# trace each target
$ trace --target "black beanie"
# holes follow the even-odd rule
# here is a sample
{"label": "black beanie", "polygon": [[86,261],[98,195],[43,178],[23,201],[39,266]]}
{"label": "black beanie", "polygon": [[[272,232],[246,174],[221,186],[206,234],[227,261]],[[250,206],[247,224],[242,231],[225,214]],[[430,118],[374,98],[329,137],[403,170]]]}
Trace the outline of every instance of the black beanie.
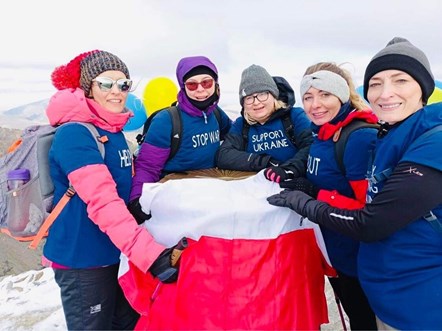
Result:
{"label": "black beanie", "polygon": [[214,71],[207,67],[203,65],[198,65],[200,66],[197,66],[192,69],[183,76],[183,82],[184,82],[191,77],[202,74],[205,74],[210,75],[217,83],[217,75]]}
{"label": "black beanie", "polygon": [[364,90],[364,97],[367,101],[368,84],[369,80],[377,73],[381,71],[392,69],[400,70],[406,72],[416,80],[420,86],[422,91],[422,99],[425,104],[433,92],[435,87],[434,77],[431,71],[430,64],[425,54],[406,39],[399,37],[395,37],[387,44],[385,48],[380,51],[372,58],[365,71],[363,88]]}

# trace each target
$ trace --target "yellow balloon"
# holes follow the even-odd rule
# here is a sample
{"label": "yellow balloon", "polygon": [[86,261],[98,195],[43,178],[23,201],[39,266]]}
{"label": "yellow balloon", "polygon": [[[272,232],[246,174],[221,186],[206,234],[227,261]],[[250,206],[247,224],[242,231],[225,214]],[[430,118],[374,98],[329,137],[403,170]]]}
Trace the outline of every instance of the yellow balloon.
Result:
{"label": "yellow balloon", "polygon": [[436,87],[428,100],[427,104],[437,103],[438,102],[442,102],[442,89]]}
{"label": "yellow balloon", "polygon": [[166,77],[157,77],[148,82],[144,90],[142,100],[144,107],[145,107],[147,116],[149,116],[155,112],[161,109],[171,106],[171,104],[177,100],[178,89],[175,83],[170,79]]}

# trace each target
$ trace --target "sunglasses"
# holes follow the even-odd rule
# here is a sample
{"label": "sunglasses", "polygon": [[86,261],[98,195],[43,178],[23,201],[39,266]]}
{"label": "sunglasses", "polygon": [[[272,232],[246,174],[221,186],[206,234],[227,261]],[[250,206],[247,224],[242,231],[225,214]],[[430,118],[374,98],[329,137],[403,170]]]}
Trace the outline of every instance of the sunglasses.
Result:
{"label": "sunglasses", "polygon": [[128,79],[119,79],[115,81],[110,78],[106,77],[96,77],[96,78],[92,80],[92,82],[96,82],[101,91],[110,91],[113,87],[116,84],[119,91],[124,92],[129,92],[131,88],[132,84],[132,80]]}
{"label": "sunglasses", "polygon": [[191,82],[185,82],[185,84],[186,88],[190,91],[194,91],[198,89],[198,85],[200,85],[205,89],[209,89],[213,86],[214,82],[214,80],[209,78],[210,79],[204,79],[203,81],[199,82],[189,81]]}

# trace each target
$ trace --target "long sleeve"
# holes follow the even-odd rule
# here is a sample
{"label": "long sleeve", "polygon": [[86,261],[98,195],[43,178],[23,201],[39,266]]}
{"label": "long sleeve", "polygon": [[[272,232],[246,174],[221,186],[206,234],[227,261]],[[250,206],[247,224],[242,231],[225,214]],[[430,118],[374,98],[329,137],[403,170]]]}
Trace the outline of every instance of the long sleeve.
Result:
{"label": "long sleeve", "polygon": [[157,147],[147,142],[144,142],[141,147],[134,165],[135,174],[132,179],[132,185],[130,197],[130,201],[142,195],[142,187],[144,183],[150,182],[150,183],[159,181],[161,174],[170,152],[170,148],[165,148]]}
{"label": "long sleeve", "polygon": [[302,192],[295,193],[290,199],[293,202],[290,207],[302,215],[317,223],[361,241],[370,242],[384,239],[393,233],[405,227],[410,223],[425,215],[431,210],[442,203],[442,191],[439,186],[442,181],[442,172],[433,168],[409,162],[398,164],[393,173],[386,182],[382,190],[375,197],[372,202],[366,205],[363,209],[351,211],[331,207],[326,203],[309,198]]}
{"label": "long sleeve", "polygon": [[98,225],[101,231],[107,234],[116,247],[132,261],[140,270],[147,271],[150,266],[165,248],[165,247],[155,242],[154,238],[150,234],[145,228],[139,227],[135,220],[126,207],[125,203],[117,194],[115,183],[106,166],[102,164],[95,164],[82,167],[70,173],[68,178],[80,198],[84,201],[87,206],[87,212],[89,217],[94,223]]}
{"label": "long sleeve", "polygon": [[329,204],[330,206],[343,209],[347,209],[351,210],[356,209],[360,209],[364,207],[366,203],[366,194],[368,187],[368,182],[365,178],[364,180],[349,181],[351,187],[352,187],[355,197],[354,199],[343,195],[338,192],[339,191],[333,190],[331,191],[322,189],[320,190],[317,198],[319,201],[323,201]]}
{"label": "long sleeve", "polygon": [[243,147],[244,143],[242,136],[240,134],[228,133],[226,136],[224,141],[218,150],[216,156],[216,164],[218,168],[223,169],[246,171],[259,171],[267,167],[269,161],[271,156],[267,154],[262,154],[246,152]]}

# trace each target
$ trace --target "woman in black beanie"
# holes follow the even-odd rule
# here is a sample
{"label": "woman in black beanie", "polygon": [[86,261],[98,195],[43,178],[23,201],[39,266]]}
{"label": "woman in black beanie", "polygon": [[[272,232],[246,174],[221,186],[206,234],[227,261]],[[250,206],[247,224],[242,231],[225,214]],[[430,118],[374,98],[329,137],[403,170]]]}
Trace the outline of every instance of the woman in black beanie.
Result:
{"label": "woman in black beanie", "polygon": [[290,208],[316,223],[361,241],[358,258],[358,274],[362,287],[377,318],[378,328],[384,330],[436,330],[442,327],[442,220],[442,103],[426,105],[435,85],[428,59],[422,51],[405,39],[396,37],[389,42],[386,47],[376,54],[367,66],[364,81],[364,93],[375,113],[382,122],[373,159],[368,175],[370,183],[367,196],[369,201],[363,209],[354,211],[334,208],[323,202],[318,201],[300,191],[286,191],[268,198],[269,203]]}

